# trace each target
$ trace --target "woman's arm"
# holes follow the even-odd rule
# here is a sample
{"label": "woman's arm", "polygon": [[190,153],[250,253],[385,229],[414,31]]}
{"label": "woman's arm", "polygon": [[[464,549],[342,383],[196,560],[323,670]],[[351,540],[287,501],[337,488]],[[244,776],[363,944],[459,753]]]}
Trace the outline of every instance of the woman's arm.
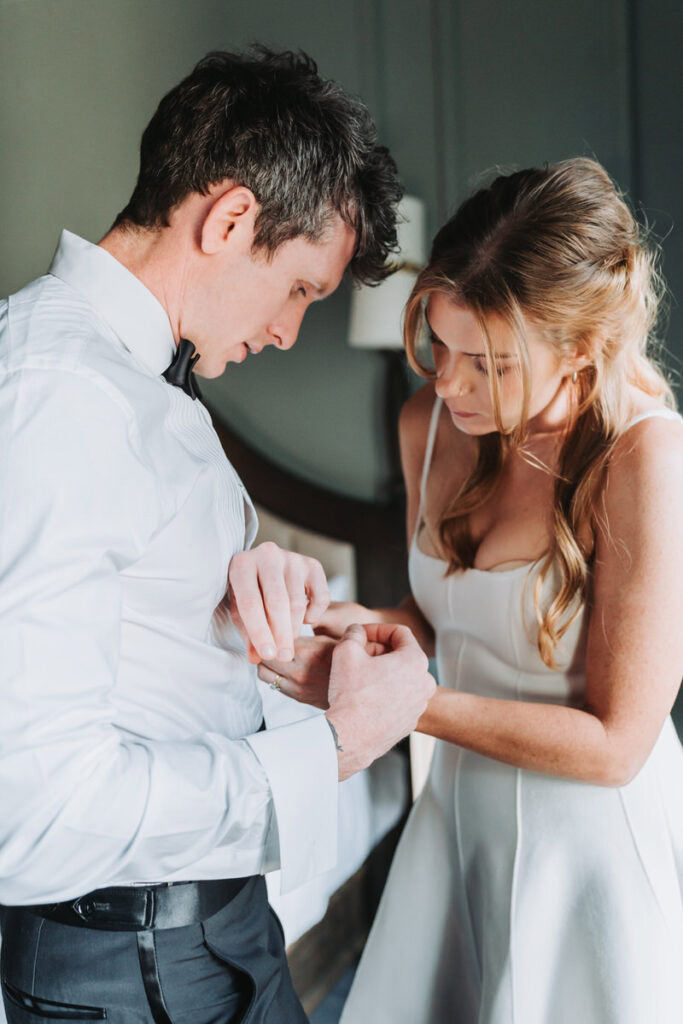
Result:
{"label": "woman's arm", "polygon": [[582,708],[488,699],[440,688],[420,720],[418,730],[504,762],[534,771],[605,785],[624,785],[637,774],[651,751],[675,699],[683,671],[683,546],[680,528],[680,508],[683,497],[683,425],[668,420],[650,419],[632,428],[619,445],[609,471],[604,497],[605,524],[597,539],[592,601],[587,640],[585,701]]}

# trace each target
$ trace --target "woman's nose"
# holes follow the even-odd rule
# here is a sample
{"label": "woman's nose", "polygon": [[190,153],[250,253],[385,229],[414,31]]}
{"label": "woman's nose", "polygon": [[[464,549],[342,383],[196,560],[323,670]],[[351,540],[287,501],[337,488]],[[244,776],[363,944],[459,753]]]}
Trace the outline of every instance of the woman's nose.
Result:
{"label": "woman's nose", "polygon": [[472,391],[472,384],[471,380],[467,375],[465,367],[460,363],[456,364],[452,364],[437,371],[435,386],[435,390],[438,397],[445,399],[451,397],[462,396]]}

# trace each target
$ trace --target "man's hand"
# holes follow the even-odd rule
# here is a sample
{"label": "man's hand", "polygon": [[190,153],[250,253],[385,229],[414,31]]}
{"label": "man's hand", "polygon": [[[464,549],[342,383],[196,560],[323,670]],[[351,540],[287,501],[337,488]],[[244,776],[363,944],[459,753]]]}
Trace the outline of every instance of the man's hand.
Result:
{"label": "man's hand", "polygon": [[[263,681],[270,684],[277,682],[281,691],[285,694],[301,702],[325,709],[329,708],[328,689],[334,651],[337,646],[337,641],[328,637],[300,637],[295,643],[295,655],[293,661],[287,663],[276,661],[261,662],[257,673]],[[385,653],[387,649],[384,645],[374,641],[366,640],[365,645],[366,654],[370,657]]]}
{"label": "man's hand", "polygon": [[[333,728],[338,754],[340,781],[366,767],[413,730],[436,690],[436,683],[428,671],[428,660],[407,626],[379,623],[364,626],[351,625],[333,651],[329,685],[329,708],[326,715]],[[365,648],[368,643],[381,645],[389,652],[372,657]]]}
{"label": "man's hand", "polygon": [[325,575],[321,565],[316,559],[283,550],[271,542],[266,542],[254,548],[237,554],[231,560],[228,573],[230,617],[242,635],[247,649],[249,660],[253,663],[277,658],[280,662],[290,662],[294,655],[294,642],[299,635],[303,622],[315,625],[329,604],[329,592]]}

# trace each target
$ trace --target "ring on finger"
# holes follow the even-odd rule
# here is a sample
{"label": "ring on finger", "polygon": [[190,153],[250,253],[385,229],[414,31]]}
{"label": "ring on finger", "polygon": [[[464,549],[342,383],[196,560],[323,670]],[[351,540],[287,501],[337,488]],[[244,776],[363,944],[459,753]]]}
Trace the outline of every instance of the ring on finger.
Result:
{"label": "ring on finger", "polygon": [[281,684],[284,678],[279,675],[275,675],[274,679],[270,682],[268,684],[271,688],[278,692],[281,692]]}

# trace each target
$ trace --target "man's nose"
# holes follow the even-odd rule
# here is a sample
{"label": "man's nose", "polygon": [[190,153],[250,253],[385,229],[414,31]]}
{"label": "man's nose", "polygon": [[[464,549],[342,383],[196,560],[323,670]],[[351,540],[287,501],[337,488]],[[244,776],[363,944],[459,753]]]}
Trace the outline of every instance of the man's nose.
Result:
{"label": "man's nose", "polygon": [[273,344],[278,348],[284,351],[288,350],[295,344],[303,317],[303,312],[285,316],[281,315],[278,319],[269,325],[268,332]]}

